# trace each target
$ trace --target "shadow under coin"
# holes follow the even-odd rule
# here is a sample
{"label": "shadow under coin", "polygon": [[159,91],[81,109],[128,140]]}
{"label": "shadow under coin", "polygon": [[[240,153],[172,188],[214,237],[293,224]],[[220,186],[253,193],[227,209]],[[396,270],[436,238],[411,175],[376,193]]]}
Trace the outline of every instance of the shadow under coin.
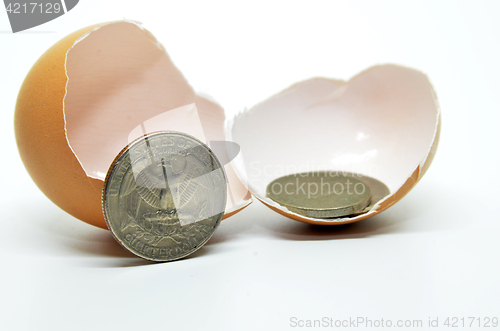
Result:
{"label": "shadow under coin", "polygon": [[126,250],[118,244],[109,231],[92,226],[75,219],[62,211],[56,210],[53,216],[48,213],[43,213],[43,216],[38,218],[37,224],[40,230],[44,231],[46,235],[45,238],[51,242],[51,246],[58,246],[61,251],[66,252],[73,252],[85,256],[119,257],[128,258],[135,256]]}
{"label": "shadow under coin", "polygon": [[[39,244],[47,249],[47,253],[65,256],[69,253],[77,257],[84,257],[111,258],[109,259],[100,259],[91,261],[86,259],[83,265],[89,267],[100,267],[104,268],[113,267],[127,267],[148,265],[155,263],[136,256],[121,246],[113,237],[110,231],[92,226],[82,222],[65,213],[61,210],[48,206],[51,210],[40,214],[37,218],[36,224],[38,229],[34,231],[41,231],[45,233],[43,239],[48,245]],[[78,258],[74,260],[78,264]]]}

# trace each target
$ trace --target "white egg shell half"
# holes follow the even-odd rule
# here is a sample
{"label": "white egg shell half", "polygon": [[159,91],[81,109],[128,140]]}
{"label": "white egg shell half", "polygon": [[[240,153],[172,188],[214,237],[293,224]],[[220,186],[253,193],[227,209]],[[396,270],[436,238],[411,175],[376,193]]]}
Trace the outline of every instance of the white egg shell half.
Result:
{"label": "white egg shell half", "polygon": [[[427,77],[419,71],[395,65],[383,65],[370,68],[346,82],[322,78],[315,78],[296,84],[248,110],[244,111],[227,122],[226,132],[228,139],[240,145],[242,151],[233,164],[235,171],[255,197],[274,210],[293,219],[314,224],[345,224],[368,218],[388,208],[408,193],[425,173],[433,159],[438,145],[440,126],[440,112],[434,91]],[[320,170],[352,172],[372,177],[384,183],[390,189],[390,194],[376,204],[366,213],[357,216],[326,219],[311,218],[296,214],[266,197],[266,187],[274,179],[288,174]]]}

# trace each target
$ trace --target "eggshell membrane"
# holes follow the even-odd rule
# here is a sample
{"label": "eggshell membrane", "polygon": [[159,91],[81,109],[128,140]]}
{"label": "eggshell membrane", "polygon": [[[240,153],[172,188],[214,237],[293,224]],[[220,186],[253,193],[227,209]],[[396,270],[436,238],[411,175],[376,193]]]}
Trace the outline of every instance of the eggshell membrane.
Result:
{"label": "eggshell membrane", "polygon": [[[75,217],[95,226],[106,228],[101,205],[101,196],[104,178],[111,163],[122,148],[141,135],[161,129],[188,133],[207,143],[225,140],[223,128],[225,117],[223,109],[214,102],[197,95],[167,55],[163,47],[150,33],[134,21],[118,21],[91,26],[72,33],[57,43],[42,55],[29,72],[19,92],[15,115],[15,132],[19,151],[26,168],[37,185],[53,202]],[[224,166],[228,182],[228,202],[224,218],[234,214],[252,202],[249,192],[237,177],[230,163]],[[139,126],[145,129],[138,132],[133,130]]]}
{"label": "eggshell membrane", "polygon": [[[426,172],[432,161],[438,145],[440,128],[440,112],[432,86],[425,75],[415,70],[395,65],[384,65],[370,68],[346,82],[321,78],[315,78],[296,84],[228,121],[227,133],[228,139],[240,144],[242,152],[233,163],[236,172],[254,196],[272,209],[290,218],[308,223],[329,225],[350,223],[370,217],[390,207],[408,193]],[[372,207],[368,212],[357,216],[326,219],[311,218],[296,214],[266,197],[266,187],[272,180],[288,174],[322,170],[356,173],[376,178],[387,186],[391,193]]]}

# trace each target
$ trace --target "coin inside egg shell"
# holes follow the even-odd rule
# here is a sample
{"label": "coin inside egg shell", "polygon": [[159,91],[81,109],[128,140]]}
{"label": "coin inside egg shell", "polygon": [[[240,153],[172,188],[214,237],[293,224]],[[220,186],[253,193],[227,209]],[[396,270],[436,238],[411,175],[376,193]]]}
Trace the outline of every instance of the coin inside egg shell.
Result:
{"label": "coin inside egg shell", "polygon": [[[419,71],[395,65],[382,65],[370,68],[346,82],[323,78],[315,78],[298,83],[230,119],[227,128],[227,139],[239,144],[242,151],[233,162],[234,169],[253,195],[273,210],[295,220],[313,224],[332,225],[350,223],[365,219],[384,211],[405,196],[425,174],[433,159],[438,145],[441,119],[436,96],[427,77]],[[327,171],[368,176],[385,184],[390,192],[363,214],[333,218],[314,218],[294,213],[266,196],[266,187],[275,179],[282,176],[313,171]]]}
{"label": "coin inside egg shell", "polygon": [[[160,43],[138,23],[130,21],[116,21],[90,26],[68,35],[45,52],[33,66],[22,85],[18,97],[15,114],[15,132],[19,152],[27,170],[39,188],[57,205],[80,220],[99,227],[106,228],[101,205],[101,194],[105,177],[109,167],[116,156],[126,145],[144,134],[156,131],[172,130],[187,133],[210,145],[211,141],[224,141],[224,111],[218,104],[197,94],[175,66]],[[228,198],[224,217],[230,216],[241,210],[251,202],[251,196],[246,188],[237,177],[229,162],[224,166],[228,184]],[[213,150],[219,159],[224,159],[224,150]],[[184,162],[180,159],[173,163],[180,169]]]}

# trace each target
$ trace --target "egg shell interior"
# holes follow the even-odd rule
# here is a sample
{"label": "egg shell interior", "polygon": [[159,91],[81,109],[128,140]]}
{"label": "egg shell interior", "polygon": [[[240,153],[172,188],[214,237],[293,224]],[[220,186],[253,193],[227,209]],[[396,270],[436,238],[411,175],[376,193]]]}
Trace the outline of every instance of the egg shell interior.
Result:
{"label": "egg shell interior", "polygon": [[[440,113],[435,94],[427,77],[419,71],[395,65],[384,65],[370,68],[346,82],[322,78],[315,78],[296,84],[248,110],[237,115],[228,124],[227,131],[228,139],[240,144],[242,152],[234,162],[235,171],[245,183],[254,196],[276,211],[294,219],[315,224],[344,224],[367,218],[387,208],[403,197],[424,174],[431,162],[437,147],[440,125]],[[375,178],[384,183],[390,190],[390,195],[380,201],[367,213],[358,216],[327,219],[317,219],[296,214],[266,197],[266,187],[270,182],[279,177],[295,173],[324,170],[361,174]]]}

